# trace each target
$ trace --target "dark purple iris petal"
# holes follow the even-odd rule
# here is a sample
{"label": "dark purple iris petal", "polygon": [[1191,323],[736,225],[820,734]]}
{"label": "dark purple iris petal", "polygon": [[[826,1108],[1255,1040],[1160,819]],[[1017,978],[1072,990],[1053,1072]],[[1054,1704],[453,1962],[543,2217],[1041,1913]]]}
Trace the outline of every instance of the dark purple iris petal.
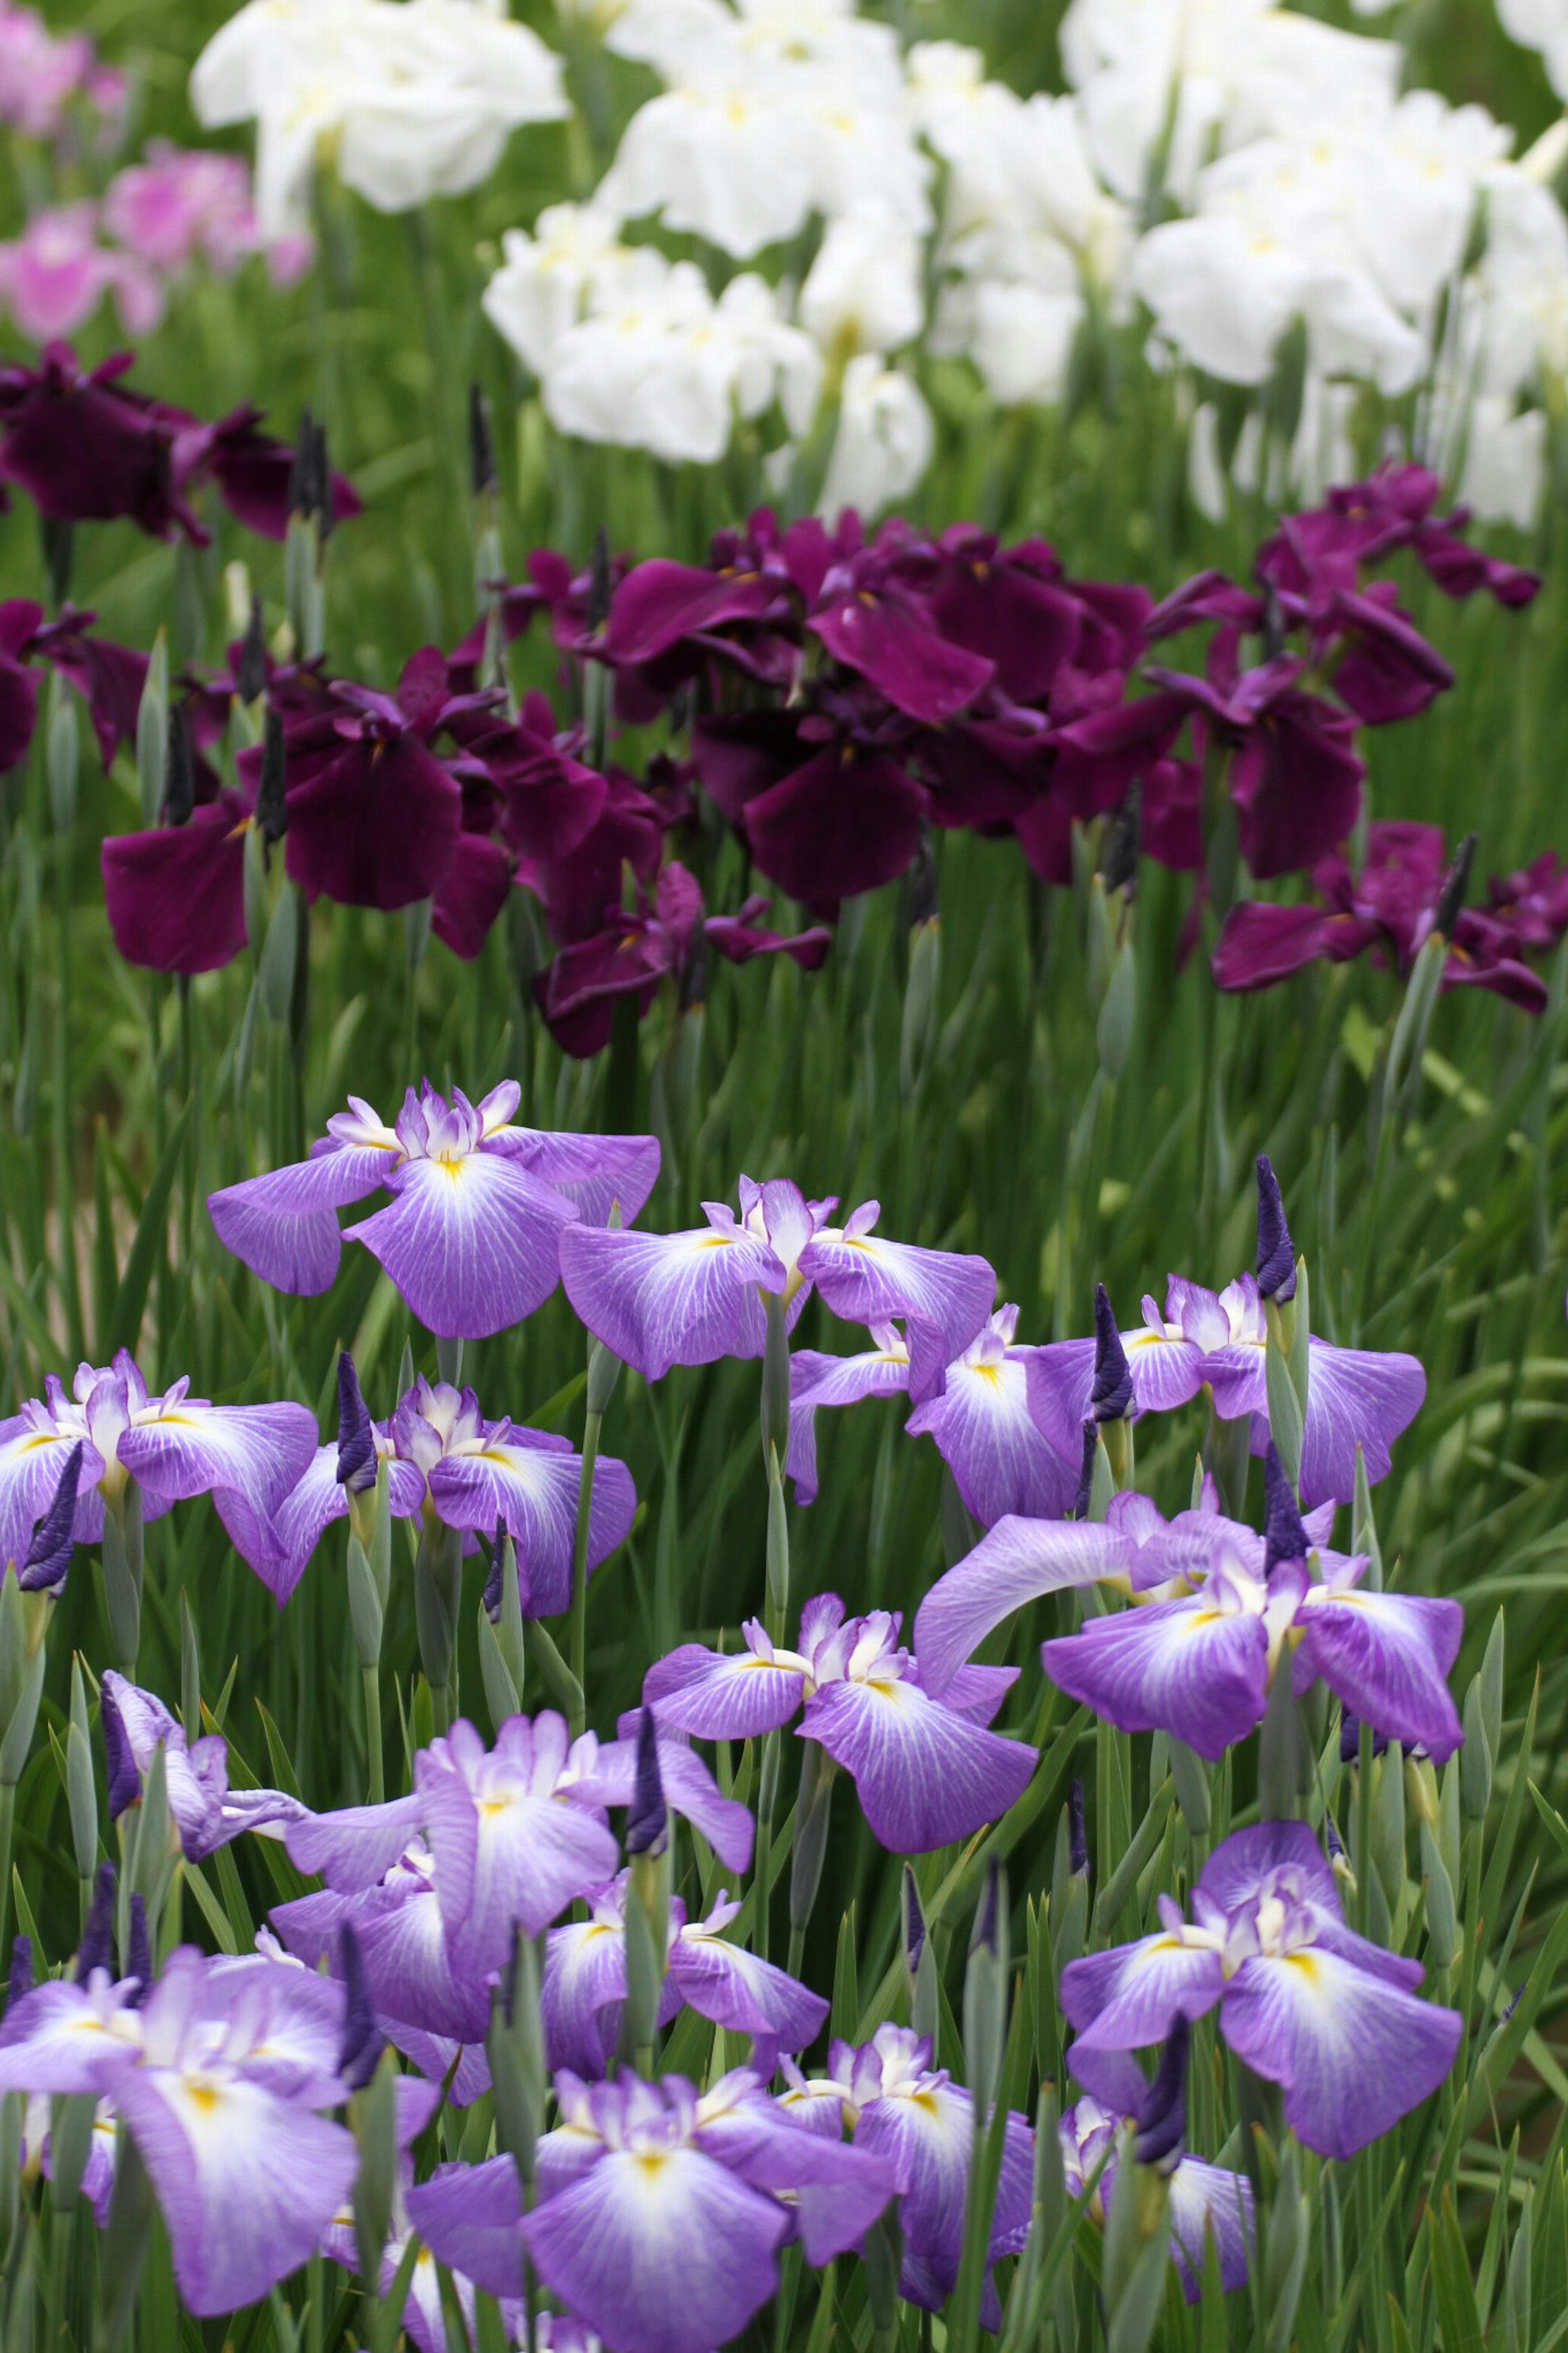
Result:
{"label": "dark purple iris petal", "polygon": [[160,971],[193,975],[227,965],[247,944],[244,902],[245,834],[250,810],[242,796],[227,791],[216,801],[197,808],[187,823],[107,839],[100,849],[107,911],[118,950],[128,962]]}
{"label": "dark purple iris petal", "polygon": [[831,911],[843,899],[890,881],[905,871],[919,850],[931,804],[929,794],[896,759],[876,751],[863,751],[848,741],[826,747],[746,806],[746,828],[758,870],[813,910]]}

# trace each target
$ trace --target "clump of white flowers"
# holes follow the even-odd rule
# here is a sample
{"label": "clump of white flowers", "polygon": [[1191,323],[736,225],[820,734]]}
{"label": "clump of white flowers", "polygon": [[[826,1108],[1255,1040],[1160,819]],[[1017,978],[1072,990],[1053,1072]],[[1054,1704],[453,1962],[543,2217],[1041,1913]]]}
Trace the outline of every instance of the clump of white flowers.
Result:
{"label": "clump of white flowers", "polygon": [[[589,202],[554,205],[507,237],[484,309],[539,385],[545,414],[563,433],[648,450],[665,462],[714,462],[746,424],[772,479],[874,513],[915,489],[935,443],[925,358],[967,360],[1001,408],[1057,404],[1067,396],[1079,338],[1147,321],[1150,364],[1181,375],[1195,495],[1217,512],[1233,485],[1308,497],[1353,465],[1352,427],[1362,393],[1415,401],[1425,448],[1482,514],[1532,520],[1545,479],[1548,412],[1568,381],[1568,223],[1550,186],[1568,127],[1517,163],[1510,133],[1482,109],[1404,88],[1401,47],[1263,0],[1071,0],[1060,33],[1067,92],[1022,95],[990,77],[981,52],[944,40],[911,44],[847,0],[556,0],[570,33],[648,69],[661,85],[631,114]],[[383,209],[475,185],[493,169],[512,130],[565,111],[560,61],[487,0],[250,0],[203,54],[192,87],[205,121],[258,121],[258,201],[270,233],[297,224],[321,164]],[[1568,90],[1568,0],[1498,0],[1504,24]],[[1259,394],[1285,367],[1300,377],[1285,432],[1253,413],[1222,434],[1215,386]],[[699,259],[671,259],[658,238],[700,239]]]}

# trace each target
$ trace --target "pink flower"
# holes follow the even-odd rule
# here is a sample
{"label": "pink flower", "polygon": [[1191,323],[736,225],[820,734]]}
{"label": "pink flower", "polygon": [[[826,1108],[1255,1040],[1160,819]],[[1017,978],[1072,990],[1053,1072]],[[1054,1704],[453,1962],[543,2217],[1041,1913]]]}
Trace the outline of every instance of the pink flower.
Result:
{"label": "pink flower", "polygon": [[154,275],[133,256],[117,254],[99,245],[97,212],[91,203],[83,202],[46,210],[30,219],[19,238],[0,246],[0,295],[23,333],[40,344],[72,333],[94,313],[106,294],[111,292],[126,332],[141,336],[157,324],[163,314],[163,297]]}

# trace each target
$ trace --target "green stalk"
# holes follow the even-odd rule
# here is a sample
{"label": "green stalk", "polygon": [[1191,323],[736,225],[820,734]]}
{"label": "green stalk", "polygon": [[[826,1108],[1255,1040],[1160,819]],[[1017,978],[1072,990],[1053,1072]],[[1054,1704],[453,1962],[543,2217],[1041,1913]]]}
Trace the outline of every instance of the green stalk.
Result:
{"label": "green stalk", "polygon": [[603,1414],[590,1408],[585,1414],[582,1469],[574,1554],[569,1665],[578,1690],[571,1729],[574,1738],[586,1728],[585,1678],[587,1566],[593,1482],[602,1429]]}
{"label": "green stalk", "polygon": [[365,1712],[369,1784],[368,1803],[378,1805],[384,1801],[384,1746],[378,1668],[368,1664],[362,1671]]}
{"label": "green stalk", "polygon": [[15,1827],[16,1785],[0,1782],[0,1955],[8,1949],[12,1858]]}

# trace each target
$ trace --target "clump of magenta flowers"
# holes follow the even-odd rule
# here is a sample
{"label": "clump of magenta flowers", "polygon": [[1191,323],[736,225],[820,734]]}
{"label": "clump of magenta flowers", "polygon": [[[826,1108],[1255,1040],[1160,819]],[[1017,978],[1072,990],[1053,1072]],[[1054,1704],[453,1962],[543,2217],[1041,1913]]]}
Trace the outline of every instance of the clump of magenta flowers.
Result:
{"label": "clump of magenta flowers", "polygon": [[[0,1428],[4,1822],[33,1745],[51,1618],[96,1548],[114,1666],[74,1672],[62,1763],[84,1903],[75,1958],[40,1975],[31,1934],[17,1936],[0,2042],[12,2263],[41,2261],[40,2205],[94,2232],[104,2341],[128,2327],[157,2210],[186,2310],[227,2315],[327,2264],[358,2277],[362,2341],[606,2347],[610,2353],[714,2353],[784,2299],[895,2346],[941,2313],[951,2341],[1075,2342],[1079,2316],[1124,2347],[1150,2343],[1167,2299],[1250,2295],[1280,2343],[1294,2327],[1315,2217],[1394,2154],[1413,2171],[1491,2094],[1536,2010],[1479,1980],[1461,1933],[1502,1736],[1500,1619],[1459,1715],[1450,1690],[1464,1613],[1386,1577],[1370,1494],[1426,1394],[1414,1356],[1339,1347],[1318,1335],[1274,1168],[1258,1159],[1257,1262],[1215,1290],[1180,1276],[1126,1328],[1101,1287],[1083,1339],[1023,1342],[986,1260],[888,1234],[875,1200],[848,1207],[773,1176],[673,1232],[637,1224],[658,1173],[657,1142],[523,1127],[514,1085],[469,1100],[424,1084],[390,1122],[357,1097],[303,1159],[213,1193],[217,1237],[273,1293],[328,1291],[347,1239],[369,1250],[434,1339],[437,1366],[372,1410],[348,1352],[337,1361],[335,1432],[294,1400],[232,1407],[150,1389],[129,1356],[58,1382]],[[160,1519],[204,1494],[285,1613],[304,1579],[336,1580],[363,1692],[364,1783],[343,1805],[253,1775],[203,1707],[194,1629],[178,1712],[136,1681],[141,1608]],[[738,1566],[730,1622],[647,1660],[637,1708],[597,1721],[586,1637],[594,1574],[627,1538],[640,1508],[628,1468],[602,1444],[621,1381],[714,1364],[758,1389],[767,1500],[765,1558]],[[901,1398],[942,1460],[959,1541],[909,1625],[792,1565],[788,1501],[818,1492],[821,1409]],[[585,1331],[582,1445],[492,1411],[461,1378],[464,1345],[536,1314],[560,1284]],[[845,1944],[830,1996],[805,1969],[835,1819],[849,1809],[902,1869],[901,1934],[874,1986]],[[1169,1514],[1138,1483],[1139,1440],[1185,1414],[1199,1461],[1184,1506]],[[237,1841],[268,1855],[276,1897],[246,1948],[232,1936]],[[842,1354],[791,1346],[810,1295],[863,1344]],[[385,1637],[408,1588],[420,1670],[409,1683]],[[118,1863],[102,1862],[90,1683]],[[226,1936],[212,1955],[186,1935],[184,1890]],[[477,1614],[480,1689],[461,1685],[459,1631]],[[1250,1459],[1262,1461],[1262,1530],[1246,1509]],[[961,2004],[946,1990],[966,1917]]]}

